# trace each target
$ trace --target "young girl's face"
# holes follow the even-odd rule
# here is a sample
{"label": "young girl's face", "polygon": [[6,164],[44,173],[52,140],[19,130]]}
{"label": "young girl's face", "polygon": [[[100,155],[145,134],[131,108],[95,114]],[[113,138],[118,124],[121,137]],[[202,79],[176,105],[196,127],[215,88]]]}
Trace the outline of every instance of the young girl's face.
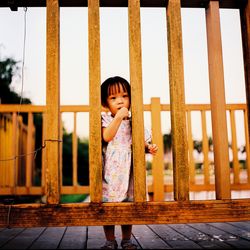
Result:
{"label": "young girl's face", "polygon": [[113,90],[109,96],[108,95],[107,101],[108,107],[111,113],[114,115],[118,112],[118,110],[124,107],[128,109],[130,108],[130,100],[128,92],[127,92],[124,90],[123,89],[121,85],[120,84],[119,89],[117,85],[114,92]]}

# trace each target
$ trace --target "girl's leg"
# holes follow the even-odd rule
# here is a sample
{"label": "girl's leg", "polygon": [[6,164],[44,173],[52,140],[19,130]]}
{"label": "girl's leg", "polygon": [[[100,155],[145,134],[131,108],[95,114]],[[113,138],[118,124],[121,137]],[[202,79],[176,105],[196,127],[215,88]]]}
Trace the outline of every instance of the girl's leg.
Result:
{"label": "girl's leg", "polygon": [[114,241],[115,239],[115,226],[113,225],[109,226],[103,226],[106,239],[109,241]]}
{"label": "girl's leg", "polygon": [[122,232],[122,239],[125,240],[130,240],[132,232],[132,225],[123,225],[121,226]]}
{"label": "girl's leg", "polygon": [[133,243],[132,239],[131,241],[132,229],[132,225],[123,225],[121,226],[122,232],[122,238],[121,245],[123,249],[137,249],[137,245]]}

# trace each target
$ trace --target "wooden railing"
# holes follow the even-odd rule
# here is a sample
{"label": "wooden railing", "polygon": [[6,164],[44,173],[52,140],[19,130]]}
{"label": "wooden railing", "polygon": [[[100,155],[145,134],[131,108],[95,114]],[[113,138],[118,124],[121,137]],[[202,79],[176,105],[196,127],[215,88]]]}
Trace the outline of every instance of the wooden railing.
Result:
{"label": "wooden railing", "polygon": [[[19,116],[19,132],[17,132],[16,125],[17,115],[16,110],[20,109],[20,105],[0,105],[1,122],[0,131],[1,140],[0,149],[0,168],[1,172],[0,187],[0,195],[45,195],[45,163],[44,150],[36,152],[34,147],[35,131],[33,119],[35,112],[40,113],[45,118],[45,106],[22,105],[22,114],[27,113],[28,118],[28,124],[24,125],[21,121],[22,117]],[[189,149],[189,169],[190,191],[210,191],[215,189],[214,180],[214,172],[209,169],[214,169],[214,162],[209,159],[209,151],[207,127],[212,126],[207,123],[206,112],[210,112],[211,108],[209,104],[191,104],[193,105],[186,105],[187,129],[187,138]],[[231,147],[233,153],[231,190],[250,190],[250,162],[246,105],[244,104],[229,104],[225,107],[230,115],[230,121],[228,125],[231,129],[232,139]],[[164,192],[173,192],[173,173],[170,168],[168,177],[164,173],[164,154],[162,124],[166,121],[162,121],[161,114],[170,112],[170,105],[166,104],[161,104],[159,98],[151,98],[151,104],[144,104],[144,112],[149,112],[151,116],[151,125],[153,142],[159,146],[158,154],[152,159],[152,175],[147,179],[153,179],[148,181],[148,192],[152,196],[154,201],[164,201]],[[61,106],[61,117],[66,113],[73,113],[72,148],[72,181],[73,185],[63,185],[62,162],[63,153],[62,151],[63,141],[61,146],[60,161],[60,171],[62,178],[60,184],[61,194],[89,194],[89,186],[83,186],[79,185],[77,172],[78,168],[77,157],[78,146],[77,123],[77,115],[80,113],[89,113],[90,107],[87,105],[83,106]],[[203,160],[201,163],[203,171],[200,173],[195,172],[195,160],[193,155],[194,147],[194,141],[192,129],[192,124],[198,120],[192,119],[192,112],[199,112],[200,114],[202,137],[202,148]],[[244,170],[240,166],[238,156],[237,133],[235,115],[236,112],[242,112],[244,125],[245,149],[246,158]],[[34,185],[33,181],[35,178],[36,168],[41,168],[41,185]],[[41,166],[35,166],[34,156],[38,154],[42,154],[41,161]],[[46,136],[43,134],[40,144],[41,146],[45,145]],[[45,125],[46,119],[43,120],[43,132]],[[166,163],[172,164],[172,159]],[[19,181],[14,181],[17,176]],[[15,141],[21,142],[16,145]],[[241,177],[243,172],[245,178]],[[61,140],[62,138],[62,128],[61,130]]]}
{"label": "wooden railing", "polygon": [[24,124],[22,116],[17,116],[17,112],[10,114],[0,113],[0,173],[0,184],[1,190],[0,194],[15,194],[15,187],[20,186],[24,186],[28,189],[31,185],[32,171],[33,166],[34,168],[34,162],[33,157],[28,153],[34,151],[35,143],[35,128],[32,119],[32,115],[30,112],[28,115],[28,125]]}
{"label": "wooden railing", "polygon": [[[43,179],[45,190],[45,204],[6,204],[0,205],[0,226],[49,226],[82,225],[144,224],[173,223],[250,220],[250,199],[231,199],[231,191],[229,159],[226,108],[220,22],[220,8],[238,8],[240,12],[246,91],[247,122],[248,128],[250,123],[250,52],[250,0],[214,0],[210,1],[198,0],[151,0],[112,0],[102,1],[96,0],[82,1],[76,0],[64,1],[54,0],[25,2],[29,6],[46,7],[47,26],[46,41],[46,107],[35,107],[40,112],[45,112],[44,141],[46,145],[44,149],[44,175]],[[100,20],[99,15],[100,7],[128,7],[129,60],[131,92],[131,111],[133,120],[132,125],[134,188],[134,201],[125,203],[102,203],[101,132],[101,126],[100,75],[101,71],[100,58]],[[90,183],[89,188],[90,202],[78,204],[60,204],[60,197],[64,187],[61,187],[60,169],[61,135],[60,112],[65,112],[60,104],[60,9],[64,6],[88,6],[89,80],[89,108],[77,106],[69,112],[89,112],[89,157]],[[173,191],[174,201],[161,201],[147,202],[146,193],[146,178],[144,149],[144,134],[142,72],[141,42],[140,7],[161,7],[166,9],[167,34],[170,106],[173,158]],[[194,201],[189,199],[190,187],[193,181],[193,167],[188,164],[192,161],[190,146],[190,129],[187,122],[190,116],[186,109],[184,89],[184,73],[182,40],[181,7],[205,8],[208,57],[208,65],[214,157],[215,187],[215,200]],[[13,10],[23,5],[24,1],[10,1],[2,0],[0,6],[9,7]],[[162,200],[162,187],[158,197],[155,191],[159,189],[156,185],[153,189],[155,195],[154,200]],[[153,131],[155,142],[160,146],[162,136]],[[159,100],[157,106],[158,111],[152,114],[154,123],[159,119],[154,116],[159,116]],[[151,125],[154,130],[161,131],[160,123]],[[204,166],[206,182],[208,184],[207,162]],[[160,152],[154,159],[155,162],[162,160],[162,156]],[[246,133],[246,143],[249,151],[249,134]],[[232,141],[236,140],[234,129],[232,129]],[[234,175],[237,179],[237,166],[234,165]],[[230,111],[232,122],[234,119],[233,111]],[[12,108],[9,112],[18,112]],[[202,129],[205,136],[205,125]],[[200,114],[204,117],[203,109]],[[160,164],[155,164],[162,169]],[[206,159],[206,148],[204,154]],[[236,142],[231,143],[236,146]]]}

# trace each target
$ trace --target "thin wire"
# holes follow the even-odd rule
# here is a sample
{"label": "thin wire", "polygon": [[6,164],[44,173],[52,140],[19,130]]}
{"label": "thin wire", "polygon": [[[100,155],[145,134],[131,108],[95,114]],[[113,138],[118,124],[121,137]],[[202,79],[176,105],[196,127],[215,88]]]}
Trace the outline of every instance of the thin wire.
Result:
{"label": "thin wire", "polygon": [[[17,115],[16,128],[17,133],[16,134],[18,133],[18,118],[20,114],[22,102],[23,102],[23,98],[24,80],[24,73],[25,59],[26,43],[27,17],[27,7],[25,7],[23,8],[24,12],[24,29],[23,48],[22,60],[21,73],[21,86],[20,101]],[[54,139],[46,139],[45,141],[44,139],[44,144],[35,150],[29,153],[24,154],[16,155],[12,157],[4,159],[0,159],[0,162],[7,161],[13,161],[14,159],[14,173],[15,185],[16,183],[16,159],[26,156],[34,154],[34,159],[35,159],[38,152],[46,147],[46,141],[53,141],[62,142],[62,140]]]}
{"label": "thin wire", "polygon": [[45,139],[44,142],[44,144],[35,150],[25,154],[16,155],[12,157],[4,159],[0,159],[0,162],[5,161],[11,161],[16,159],[19,158],[30,155],[34,154],[34,160],[36,157],[37,153],[41,150],[43,150],[46,146],[46,141],[57,142],[62,142],[62,140],[58,139]]}

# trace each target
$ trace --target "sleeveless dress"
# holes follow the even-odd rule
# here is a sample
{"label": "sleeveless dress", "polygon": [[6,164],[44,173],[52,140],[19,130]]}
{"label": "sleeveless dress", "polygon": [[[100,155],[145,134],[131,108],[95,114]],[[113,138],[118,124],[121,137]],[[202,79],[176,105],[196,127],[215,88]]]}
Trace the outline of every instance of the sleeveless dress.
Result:
{"label": "sleeveless dress", "polygon": [[[131,124],[130,120],[123,120],[116,134],[112,140],[107,143],[103,141],[103,176],[102,185],[103,189],[102,193],[103,197],[103,202],[112,202],[133,201],[133,186],[132,163],[132,143]],[[106,113],[102,112],[102,127],[107,127],[112,122],[113,118],[110,113]]]}

